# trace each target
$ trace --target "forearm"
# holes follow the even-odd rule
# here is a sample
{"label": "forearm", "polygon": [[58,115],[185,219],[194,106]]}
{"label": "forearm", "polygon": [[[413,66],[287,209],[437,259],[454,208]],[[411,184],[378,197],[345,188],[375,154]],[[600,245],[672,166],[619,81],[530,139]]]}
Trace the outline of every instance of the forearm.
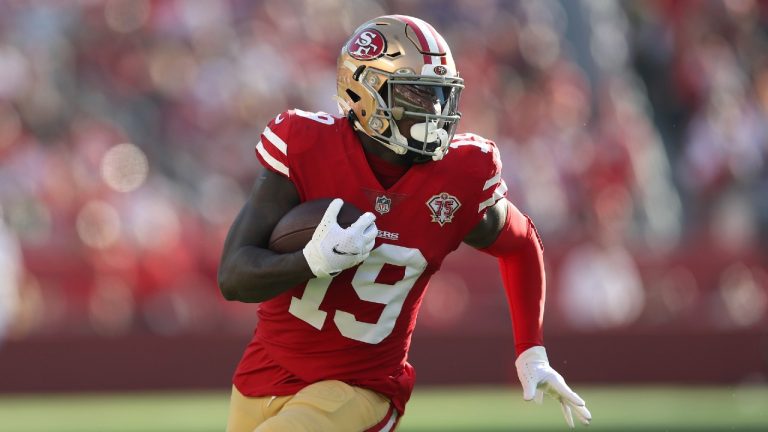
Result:
{"label": "forearm", "polygon": [[288,254],[277,254],[269,250],[250,246],[244,246],[236,250],[229,256],[222,260],[218,274],[219,287],[227,300],[233,300],[250,303],[268,300],[314,277],[301,251]]}
{"label": "forearm", "polygon": [[546,284],[542,245],[532,222],[510,203],[507,210],[506,222],[495,242],[490,247],[481,250],[498,258],[506,295],[508,299],[515,337],[515,349],[518,354],[533,346],[543,345],[542,324],[545,300]]}
{"label": "forearm", "polygon": [[543,345],[542,325],[545,300],[545,276],[543,268],[543,259],[541,255],[536,253],[536,248],[531,247],[526,251],[522,251],[514,256],[499,257],[499,263],[512,319],[515,339],[515,350],[519,354],[534,346]]}

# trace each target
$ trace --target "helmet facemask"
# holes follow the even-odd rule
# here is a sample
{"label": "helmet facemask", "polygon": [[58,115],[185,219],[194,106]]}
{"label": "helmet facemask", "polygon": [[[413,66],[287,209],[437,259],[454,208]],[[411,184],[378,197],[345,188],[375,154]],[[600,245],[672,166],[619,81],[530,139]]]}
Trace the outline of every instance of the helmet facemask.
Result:
{"label": "helmet facemask", "polygon": [[[377,99],[377,106],[367,124],[374,133],[372,137],[398,154],[404,155],[409,151],[415,153],[413,161],[440,160],[445,155],[461,115],[458,110],[458,102],[463,85],[463,79],[419,75],[407,72],[391,74],[368,67],[360,76],[360,81],[368,92]],[[407,139],[398,126],[398,122],[403,120],[412,124],[407,132],[411,136]],[[384,80],[378,91],[374,86],[379,83]]]}

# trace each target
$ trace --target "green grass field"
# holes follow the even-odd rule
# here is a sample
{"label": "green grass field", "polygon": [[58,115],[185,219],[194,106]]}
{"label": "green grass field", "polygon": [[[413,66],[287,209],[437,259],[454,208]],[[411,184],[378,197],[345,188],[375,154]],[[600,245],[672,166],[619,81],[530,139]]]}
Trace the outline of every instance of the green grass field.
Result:
{"label": "green grass field", "polygon": [[[155,393],[129,394],[82,394],[39,396],[0,395],[0,432],[125,432],[142,431],[187,432],[222,431],[225,423],[228,394],[215,392],[191,393]],[[586,388],[578,386],[579,393],[586,399],[594,417],[593,423],[588,429],[576,427],[581,430],[602,431],[768,431],[768,387],[691,388],[671,387],[600,387]],[[557,403],[549,399],[542,405],[522,402],[518,388],[421,388],[414,394],[399,432],[450,431],[567,431]]]}

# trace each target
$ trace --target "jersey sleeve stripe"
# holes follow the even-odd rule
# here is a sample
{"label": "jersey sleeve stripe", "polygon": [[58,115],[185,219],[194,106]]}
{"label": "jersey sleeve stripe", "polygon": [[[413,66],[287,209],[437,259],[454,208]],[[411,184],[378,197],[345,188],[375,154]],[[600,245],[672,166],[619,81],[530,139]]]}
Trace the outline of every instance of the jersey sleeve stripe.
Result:
{"label": "jersey sleeve stripe", "polygon": [[287,144],[279,137],[267,126],[263,132],[263,136],[271,143],[282,153],[287,156]]}
{"label": "jersey sleeve stripe", "polygon": [[486,181],[484,185],[483,190],[486,190],[497,183],[498,183],[501,178],[501,173],[499,172],[493,177]]}
{"label": "jersey sleeve stripe", "polygon": [[261,141],[260,140],[256,147],[257,152],[261,157],[265,163],[275,170],[281,173],[287,177],[290,177],[288,167],[284,164],[276,159],[266,151]]}
{"label": "jersey sleeve stripe", "polygon": [[458,148],[462,146],[470,145],[478,147],[485,153],[491,152],[491,148],[489,144],[477,141],[467,140],[457,140],[450,143],[450,147],[454,148]]}
{"label": "jersey sleeve stripe", "polygon": [[502,180],[498,185],[494,191],[492,197],[480,203],[479,206],[478,212],[480,212],[486,208],[491,206],[495,204],[499,200],[504,197],[508,189],[506,183]]}

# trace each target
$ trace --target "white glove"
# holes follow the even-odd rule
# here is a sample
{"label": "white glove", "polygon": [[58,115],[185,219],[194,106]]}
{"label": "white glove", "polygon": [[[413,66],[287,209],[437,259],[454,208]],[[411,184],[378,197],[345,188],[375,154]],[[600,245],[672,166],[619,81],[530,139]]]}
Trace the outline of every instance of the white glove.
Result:
{"label": "white glove", "polygon": [[550,367],[544,346],[535,346],[524,351],[515,362],[517,373],[523,388],[523,399],[529,401],[535,398],[537,402],[542,403],[544,393],[560,401],[563,414],[569,427],[574,429],[573,411],[584,425],[589,425],[591,418],[591,414],[585,405],[585,401],[569,388],[562,376],[556,371]]}
{"label": "white glove", "polygon": [[377,232],[377,228],[374,222],[376,218],[372,213],[367,212],[362,215],[348,228],[342,228],[337,221],[338,214],[343,205],[343,201],[337,198],[332,201],[315,231],[310,242],[303,248],[303,253],[312,272],[317,278],[325,278],[334,276],[344,270],[360,263],[368,257],[374,245]]}

